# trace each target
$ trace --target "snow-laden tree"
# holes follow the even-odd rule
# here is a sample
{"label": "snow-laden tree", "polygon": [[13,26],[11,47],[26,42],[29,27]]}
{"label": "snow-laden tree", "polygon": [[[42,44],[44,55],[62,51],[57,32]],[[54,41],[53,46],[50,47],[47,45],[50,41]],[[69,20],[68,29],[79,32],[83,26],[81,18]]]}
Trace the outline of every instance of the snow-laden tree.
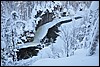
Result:
{"label": "snow-laden tree", "polygon": [[67,26],[63,26],[63,28],[61,25],[61,31],[59,31],[63,34],[59,36],[61,37],[61,38],[64,42],[64,44],[63,44],[66,56],[69,57],[69,45],[70,47],[69,41],[70,39],[69,32],[66,27]]}
{"label": "snow-laden tree", "polygon": [[88,16],[89,18],[88,22],[90,23],[89,30],[88,28],[89,32],[89,35],[88,40],[89,38],[88,43],[89,45],[90,43],[90,46],[88,55],[90,55],[90,56],[94,54],[95,54],[96,48],[98,45],[97,44],[99,40],[99,2],[97,1],[93,1],[91,4],[90,9],[89,7],[90,11]]}

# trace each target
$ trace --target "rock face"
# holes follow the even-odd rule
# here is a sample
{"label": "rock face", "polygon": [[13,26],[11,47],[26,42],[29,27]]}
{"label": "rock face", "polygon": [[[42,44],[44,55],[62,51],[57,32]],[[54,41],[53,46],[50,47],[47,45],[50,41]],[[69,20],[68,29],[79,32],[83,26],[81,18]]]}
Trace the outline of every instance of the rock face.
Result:
{"label": "rock face", "polygon": [[60,32],[60,29],[59,31],[57,25],[52,26],[54,27],[49,28],[49,29],[46,35],[42,40],[41,42],[43,43],[43,41],[45,45],[46,43],[46,46],[50,45],[51,41],[53,43],[55,43],[57,36],[60,36],[56,33]]}
{"label": "rock face", "polygon": [[[59,35],[58,33],[61,31],[57,28],[61,26],[61,24],[66,23],[68,23],[72,21],[72,19],[70,19],[68,20],[62,21],[58,23],[52,27],[48,29],[48,31],[46,35],[41,41],[42,44],[43,42],[46,46],[50,45],[51,41],[53,43],[55,43],[56,39]],[[75,20],[82,18],[83,17],[78,16],[80,17],[75,17]]]}
{"label": "rock face", "polygon": [[[51,27],[51,28],[49,28],[47,34],[45,35],[45,37],[43,37],[43,39],[41,40],[41,43],[44,43],[45,44],[45,46],[47,46],[50,45],[51,43],[55,43],[57,36],[59,36],[57,33],[59,33],[61,31],[57,28],[60,27],[62,23],[63,24],[63,23],[67,23],[72,21],[72,19],[66,20],[66,21],[62,21],[54,25],[54,26]],[[19,52],[17,52],[17,58],[18,60],[21,60],[21,59],[26,59],[33,56],[36,56],[38,52],[38,50],[35,49],[39,49],[39,50],[42,49],[40,44],[40,47],[39,46],[35,46],[35,47],[22,48],[22,49],[19,49]],[[82,18],[82,17],[75,17],[76,20]],[[41,33],[41,32],[38,32]],[[38,36],[38,35],[35,35]],[[43,31],[41,30],[41,31]],[[36,38],[38,38],[36,37]],[[40,28],[40,27],[39,27]],[[40,36],[39,36],[40,37]]]}
{"label": "rock face", "polygon": [[17,58],[18,60],[25,59],[26,59],[33,56],[37,56],[38,51],[41,49],[42,49],[40,45],[32,47],[31,47],[19,49],[19,51],[17,53]]}
{"label": "rock face", "polygon": [[42,18],[38,23],[36,29],[36,30],[41,26],[44,24],[45,24],[52,21],[54,18],[53,19],[54,13],[52,12],[50,13],[47,9],[44,15],[43,13],[42,17],[41,15],[40,18]]}

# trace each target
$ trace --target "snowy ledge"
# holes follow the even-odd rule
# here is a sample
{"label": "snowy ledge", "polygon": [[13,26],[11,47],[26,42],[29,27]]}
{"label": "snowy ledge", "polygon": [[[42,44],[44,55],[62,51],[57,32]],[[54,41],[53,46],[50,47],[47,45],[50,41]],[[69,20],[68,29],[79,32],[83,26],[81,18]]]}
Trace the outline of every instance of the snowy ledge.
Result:
{"label": "snowy ledge", "polygon": [[[35,34],[34,41],[34,43],[39,43],[41,39],[43,39],[46,35],[48,31],[48,29],[52,27],[58,23],[62,22],[63,21],[73,20],[72,21],[75,19],[81,18],[79,17],[83,18],[82,17],[81,15],[74,15],[74,17],[70,17],[70,16],[58,18],[59,17],[55,18],[52,22],[47,23],[43,25],[38,28]],[[77,18],[77,17],[78,17],[79,18]]]}
{"label": "snowy ledge", "polygon": [[32,42],[28,43],[27,43],[20,45],[17,46],[19,50],[20,49],[23,48],[34,47],[38,45],[39,45],[39,43],[35,43]]}

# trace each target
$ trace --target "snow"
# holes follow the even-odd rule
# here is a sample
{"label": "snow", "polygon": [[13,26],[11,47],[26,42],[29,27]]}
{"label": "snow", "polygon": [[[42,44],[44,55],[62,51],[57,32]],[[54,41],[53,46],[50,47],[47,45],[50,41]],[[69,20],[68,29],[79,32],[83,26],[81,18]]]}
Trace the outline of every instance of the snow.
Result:
{"label": "snow", "polygon": [[[45,36],[47,33],[49,28],[53,26],[57,23],[58,23],[59,19],[56,19],[51,22],[45,24],[39,27],[35,34],[34,41],[35,42],[39,42],[44,36],[45,38]],[[63,17],[63,19],[64,19],[64,18]]]}
{"label": "snow", "polygon": [[34,42],[40,43],[39,42],[40,40],[44,38],[47,33],[49,28],[50,28],[56,24],[62,21],[68,20],[72,19],[71,18],[67,16],[67,17],[56,18],[51,22],[45,24],[39,27],[37,31],[35,33]]}
{"label": "snow", "polygon": [[[92,27],[92,31],[89,33],[91,33],[95,32],[93,36],[93,38],[91,34],[90,37],[92,39],[88,40],[92,42],[91,43],[95,42],[93,40],[97,34],[98,28],[99,30],[99,24],[98,26],[99,22],[99,16],[95,22],[94,26]],[[95,28],[96,26],[96,30]],[[92,45],[91,44],[91,46],[92,46]]]}
{"label": "snow", "polygon": [[37,13],[37,10],[36,12],[35,7],[32,11],[31,16],[31,18],[34,18]]}
{"label": "snow", "polygon": [[2,49],[7,47],[6,46],[6,45],[4,41],[1,41],[1,47]]}
{"label": "snow", "polygon": [[26,41],[27,41],[26,37],[25,36],[20,39],[22,39]]}
{"label": "snow", "polygon": [[73,16],[74,14],[75,16],[75,12],[71,9],[68,10],[69,15]]}
{"label": "snow", "polygon": [[19,61],[16,61],[14,66],[29,66],[33,63],[38,60],[38,56],[32,56],[34,57],[30,58],[23,60],[23,59]]}
{"label": "snow", "polygon": [[67,12],[67,9],[65,8],[64,7],[63,12]]}
{"label": "snow", "polygon": [[[2,38],[1,44],[1,48],[5,50],[2,54],[4,53],[6,54],[6,50],[7,51],[9,52],[8,55],[5,55],[2,56],[7,58],[7,62],[6,60],[1,58],[1,60],[5,62],[6,65],[10,66],[99,66],[99,43],[98,41],[98,46],[96,47],[96,51],[94,55],[90,56],[88,55],[89,51],[89,50],[92,45],[87,49],[85,48],[83,48],[86,40],[85,41],[86,36],[80,44],[79,40],[75,40],[79,43],[74,45],[76,46],[77,45],[83,44],[82,48],[75,50],[74,49],[69,50],[69,55],[73,50],[75,54],[68,57],[66,57],[65,50],[66,50],[65,45],[67,45],[63,40],[60,36],[64,37],[62,33],[61,32],[57,33],[57,34],[61,35],[57,37],[57,39],[55,43],[51,43],[51,45],[50,45],[46,47],[46,46],[40,50],[39,49],[35,49],[39,51],[37,56],[33,56],[33,57],[27,59],[23,59],[18,61],[13,62],[12,57],[7,57],[10,56],[10,52],[7,50],[19,51],[17,49],[25,48],[29,47],[33,47],[38,45],[40,44],[40,40],[44,38],[48,31],[48,29],[52,27],[58,23],[62,21],[64,21],[72,19],[72,21],[71,22],[62,24],[59,28],[61,31],[61,27],[63,27],[64,28],[67,33],[68,31],[68,36],[73,37],[69,34],[73,31],[74,27],[76,31],[78,28],[90,25],[90,24],[86,23],[86,25],[80,25],[84,22],[84,18],[86,18],[88,19],[88,15],[90,14],[90,10],[95,11],[91,14],[93,14],[93,17],[91,16],[92,19],[89,20],[92,22],[94,22],[94,24],[93,26],[91,22],[91,31],[88,37],[90,38],[87,44],[90,42],[92,43],[94,38],[97,33],[94,33],[98,31],[99,23],[99,19],[98,15],[94,16],[95,15],[94,13],[96,12],[98,14],[96,11],[98,8],[99,10],[99,1],[92,1],[92,2],[89,9],[85,7],[87,6],[83,3],[78,6],[79,11],[78,9],[75,13],[73,6],[68,4],[67,9],[64,7],[62,7],[66,5],[64,3],[64,5],[59,1],[51,1],[47,2],[43,1],[43,3],[39,4],[39,1],[36,5],[34,1],[34,5],[35,4],[31,14],[31,19],[26,20],[28,21],[19,20],[19,18],[18,13],[21,11],[17,12],[12,10],[11,15],[5,13],[10,13],[6,11],[9,10],[6,6],[7,5],[4,5],[5,9],[4,14],[6,14],[2,16],[6,17],[3,19],[6,19],[2,24],[4,23],[5,24],[3,25],[8,24],[9,27],[14,28],[12,29],[16,28],[16,37],[15,36],[14,39],[15,44],[17,41],[22,42],[22,44],[16,44],[18,45],[14,48],[16,49],[8,48],[7,49],[9,42],[6,42],[5,35],[6,34],[10,34],[11,32],[12,31],[4,32],[3,35],[5,36],[3,40]],[[37,31],[36,32],[35,31],[36,24],[38,24],[38,21],[42,19],[43,18],[37,17],[39,18],[34,18],[37,13],[38,10],[42,11],[42,14],[40,16],[44,14],[47,9],[50,11],[48,12],[52,12],[54,6],[57,7],[57,5],[58,5],[63,8],[64,8],[62,12],[61,12],[58,10],[54,11],[54,12],[57,16],[53,21],[45,24],[39,27]],[[24,43],[20,40],[21,39],[17,40],[18,38],[17,36],[20,36],[21,33],[22,35],[24,31],[34,31],[35,33],[36,34],[29,34],[26,36],[34,37],[34,42]],[[67,12],[66,16],[67,14],[68,16],[66,17],[61,17],[61,13],[63,12]],[[10,19],[13,13],[16,13],[16,20],[12,19]],[[79,17],[83,17],[83,18],[76,20],[75,21],[75,17]],[[25,36],[21,38],[26,41],[26,37]],[[70,38],[68,43],[70,47]],[[25,28],[23,31],[24,23],[25,24]],[[80,34],[84,33],[81,30]],[[82,8],[82,11],[80,11],[80,8]],[[17,25],[15,27],[13,24],[15,24]],[[44,45],[46,44],[41,44],[41,46]],[[8,30],[13,30],[9,28]],[[8,38],[10,41],[10,36]],[[11,23],[12,22],[14,23],[10,24],[8,23]],[[19,24],[18,24],[15,23],[19,22]],[[17,9],[20,10],[20,9],[21,8]],[[89,21],[87,19],[87,22]],[[26,12],[29,13],[31,12]],[[28,18],[28,13],[27,16]],[[93,38],[92,36],[93,33]],[[10,46],[13,47],[12,45]],[[96,16],[96,20],[95,18]],[[16,21],[14,22],[12,21]],[[5,31],[4,29],[3,31]],[[12,41],[10,42],[12,43]],[[9,6],[10,8],[10,5]],[[97,21],[94,21],[95,20]],[[36,23],[35,22],[36,20]],[[68,40],[68,37],[67,38]]]}
{"label": "snow", "polygon": [[43,49],[39,51],[38,56],[40,58],[49,58],[47,57],[51,58],[53,57],[53,55],[51,49],[48,47],[47,47],[43,48]]}
{"label": "snow", "polygon": [[20,50],[14,49],[14,51],[18,51]]}
{"label": "snow", "polygon": [[[99,64],[99,56],[97,55],[99,52],[96,54],[92,56],[86,56],[86,51],[88,50],[81,49],[77,49],[79,50],[75,51],[75,55],[70,57],[58,58],[60,59],[47,58],[38,60],[31,65],[34,66],[98,66]],[[99,49],[96,50],[99,51]]]}
{"label": "snow", "polygon": [[24,31],[23,30],[24,24],[27,22],[23,20],[17,20],[16,22],[15,20],[16,26],[16,31],[18,35],[23,34]]}
{"label": "snow", "polygon": [[36,24],[38,24],[38,20],[39,21],[43,18],[38,17],[37,19],[36,17]]}
{"label": "snow", "polygon": [[22,48],[33,47],[39,45],[39,43],[29,42],[30,43],[26,43],[16,46],[20,49]]}
{"label": "snow", "polygon": [[[88,50],[83,48],[81,49],[76,50],[73,56],[68,57],[56,58],[55,59],[51,57],[53,56],[51,55],[52,53],[50,47],[45,47],[42,51],[41,49],[40,54],[37,55],[39,56],[34,56],[31,58],[26,59],[24,60],[16,61],[16,66],[99,66],[99,46],[98,46],[97,45],[96,53],[95,54],[91,56],[87,56],[86,53],[87,55]],[[99,45],[99,42],[98,44]]]}
{"label": "snow", "polygon": [[41,6],[37,5],[37,11],[40,11],[38,10],[42,11]]}
{"label": "snow", "polygon": [[91,4],[90,8],[89,9],[94,11],[99,8],[99,1],[93,1]]}
{"label": "snow", "polygon": [[27,22],[26,24],[25,22],[25,29],[23,30],[27,31],[30,30],[28,31],[34,30],[35,26],[35,23],[33,19],[29,19]]}
{"label": "snow", "polygon": [[60,5],[61,7],[62,3],[59,1],[54,1],[55,3],[55,5]]}
{"label": "snow", "polygon": [[34,37],[34,34],[30,34],[30,37]]}
{"label": "snow", "polygon": [[11,14],[12,15],[14,13],[16,13],[16,16],[18,16],[18,13],[16,11],[12,11]]}

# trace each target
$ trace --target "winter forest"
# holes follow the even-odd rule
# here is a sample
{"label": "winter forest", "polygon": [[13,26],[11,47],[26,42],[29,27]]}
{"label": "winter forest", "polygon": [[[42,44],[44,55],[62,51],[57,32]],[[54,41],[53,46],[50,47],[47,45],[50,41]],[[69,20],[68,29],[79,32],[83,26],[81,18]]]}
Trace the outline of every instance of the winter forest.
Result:
{"label": "winter forest", "polygon": [[99,66],[99,1],[1,1],[1,66]]}

